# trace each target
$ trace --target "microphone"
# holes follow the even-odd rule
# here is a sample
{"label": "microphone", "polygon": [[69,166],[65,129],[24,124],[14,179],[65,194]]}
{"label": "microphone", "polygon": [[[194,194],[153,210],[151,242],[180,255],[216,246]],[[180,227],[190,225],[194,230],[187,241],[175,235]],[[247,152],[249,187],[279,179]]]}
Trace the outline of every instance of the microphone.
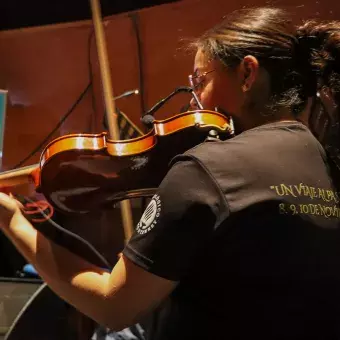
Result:
{"label": "microphone", "polygon": [[133,90],[127,91],[118,96],[117,96],[112,99],[116,100],[119,99],[133,95],[135,95],[139,94],[139,90],[137,89]]}
{"label": "microphone", "polygon": [[197,104],[200,109],[204,109],[194,91],[191,87],[183,86],[175,89],[174,91],[154,105],[151,109],[147,111],[141,119],[142,123],[149,127],[151,126],[154,121],[154,113],[158,110],[169,100],[175,95],[181,92],[185,92],[190,93],[192,94]]}

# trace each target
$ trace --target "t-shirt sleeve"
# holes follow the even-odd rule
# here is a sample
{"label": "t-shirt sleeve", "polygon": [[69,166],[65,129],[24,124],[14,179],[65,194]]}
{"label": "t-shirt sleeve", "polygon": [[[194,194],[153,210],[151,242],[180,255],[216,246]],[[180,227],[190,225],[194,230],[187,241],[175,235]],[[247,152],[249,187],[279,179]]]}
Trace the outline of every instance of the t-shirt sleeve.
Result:
{"label": "t-shirt sleeve", "polygon": [[174,164],[162,182],[143,214],[137,226],[134,234],[124,249],[123,254],[137,265],[154,274],[173,281],[179,281],[187,272],[196,255],[202,250],[212,236],[217,225],[226,213],[226,206],[222,192],[208,172],[197,162],[191,159],[185,159]]}

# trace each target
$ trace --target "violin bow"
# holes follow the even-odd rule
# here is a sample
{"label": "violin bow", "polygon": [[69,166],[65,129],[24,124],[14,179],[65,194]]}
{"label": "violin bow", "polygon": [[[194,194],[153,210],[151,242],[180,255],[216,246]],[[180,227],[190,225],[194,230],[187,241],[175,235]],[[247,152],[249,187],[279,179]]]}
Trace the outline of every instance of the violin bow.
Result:
{"label": "violin bow", "polygon": [[[101,76],[104,99],[106,109],[105,112],[107,120],[109,138],[112,140],[119,140],[120,138],[119,130],[117,122],[117,115],[112,85],[107,51],[107,47],[105,38],[100,4],[99,0],[90,0],[96,43]],[[132,235],[134,230],[131,205],[129,200],[120,201],[121,212],[124,231],[125,239],[126,243]]]}

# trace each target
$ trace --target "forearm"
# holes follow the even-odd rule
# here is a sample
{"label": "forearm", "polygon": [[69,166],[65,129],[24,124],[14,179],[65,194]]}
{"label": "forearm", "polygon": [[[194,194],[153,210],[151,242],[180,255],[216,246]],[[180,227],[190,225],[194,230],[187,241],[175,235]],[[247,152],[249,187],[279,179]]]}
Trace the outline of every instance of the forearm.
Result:
{"label": "forearm", "polygon": [[108,304],[106,297],[107,287],[109,281],[110,273],[107,273],[83,260],[66,249],[55,244],[46,238],[33,227],[21,214],[17,214],[13,218],[8,228],[3,229],[8,238],[10,238],[19,251],[27,260],[35,266],[43,280],[60,296],[88,316],[100,323],[106,323]]}

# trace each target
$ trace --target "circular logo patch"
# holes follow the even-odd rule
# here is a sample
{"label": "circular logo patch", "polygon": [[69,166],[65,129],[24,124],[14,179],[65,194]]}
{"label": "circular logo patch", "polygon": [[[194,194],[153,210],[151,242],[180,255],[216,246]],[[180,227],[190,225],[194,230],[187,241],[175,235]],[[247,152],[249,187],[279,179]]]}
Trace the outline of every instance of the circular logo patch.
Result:
{"label": "circular logo patch", "polygon": [[159,195],[154,195],[149,204],[145,210],[138,224],[137,225],[136,231],[141,235],[146,233],[153,229],[157,223],[161,210],[161,201]]}

